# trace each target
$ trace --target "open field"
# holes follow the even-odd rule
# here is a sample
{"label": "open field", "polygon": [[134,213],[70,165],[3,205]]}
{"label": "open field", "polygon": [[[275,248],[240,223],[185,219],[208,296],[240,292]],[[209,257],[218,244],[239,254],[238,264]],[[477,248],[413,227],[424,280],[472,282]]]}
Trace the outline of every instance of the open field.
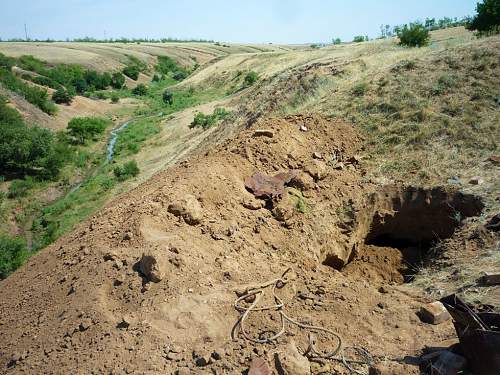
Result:
{"label": "open field", "polygon": [[[78,149],[86,158],[76,177],[65,184],[46,182],[35,189],[36,205],[10,199],[0,201],[5,229],[50,244],[0,284],[0,368],[7,373],[69,373],[77,367],[84,373],[243,373],[257,355],[274,364],[274,355],[290,358],[290,344],[304,354],[308,345],[307,330],[318,325],[339,333],[346,348],[363,347],[376,363],[397,374],[419,374],[421,370],[402,359],[419,356],[426,346],[447,346],[457,341],[451,320],[439,325],[426,324],[416,315],[422,305],[456,291],[467,301],[500,312],[500,286],[481,286],[477,281],[484,271],[500,272],[498,231],[485,226],[500,209],[499,156],[500,124],[500,36],[477,39],[462,27],[435,31],[427,48],[402,48],[394,38],[322,47],[263,45],[216,45],[212,43],[121,44],[89,43],[0,43],[0,52],[14,57],[29,53],[52,64],[73,63],[101,71],[122,70],[133,55],[148,66],[136,83],[146,83],[147,95],[132,95],[130,88],[103,90],[103,98],[77,96],[71,105],[58,105],[59,112],[51,117],[2,88],[2,92],[29,122],[62,131],[71,117],[93,114],[114,119],[113,127],[130,122],[118,136],[113,161],[104,161],[111,126],[99,139]],[[233,304],[247,287],[277,278],[290,268],[274,290],[285,302],[284,312],[300,324],[286,320],[285,334],[267,345],[241,339],[241,330],[232,341],[230,332],[241,316]],[[182,67],[195,68],[186,79],[151,82],[159,56],[169,56]],[[245,326],[251,337],[279,331],[279,311],[266,311],[251,316]],[[280,193],[262,200],[249,185],[256,172],[286,179]],[[339,358],[321,363],[305,360],[313,373],[352,374]],[[208,116],[220,108],[228,114],[205,129],[192,124],[198,113]],[[118,181],[114,168],[135,160],[140,172],[126,181]],[[316,331],[318,344],[325,352],[335,348],[338,342],[330,333]],[[261,300],[248,297],[238,301],[250,309],[253,303],[277,304],[269,293]],[[365,359],[354,367],[365,374],[373,363]],[[121,95],[119,103],[110,104],[111,94]],[[153,258],[154,267],[148,271],[146,263]],[[356,353],[352,349],[344,352],[349,359]],[[163,99],[164,92],[170,93],[170,104]],[[37,232],[43,226],[54,231]]]}

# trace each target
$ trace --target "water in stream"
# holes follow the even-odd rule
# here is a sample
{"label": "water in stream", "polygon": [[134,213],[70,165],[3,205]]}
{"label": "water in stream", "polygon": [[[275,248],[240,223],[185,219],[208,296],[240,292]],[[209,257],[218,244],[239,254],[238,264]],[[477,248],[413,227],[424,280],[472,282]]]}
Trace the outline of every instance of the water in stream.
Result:
{"label": "water in stream", "polygon": [[109,162],[113,159],[114,151],[114,147],[118,138],[119,133],[125,129],[130,124],[130,120],[121,125],[117,128],[113,129],[110,134],[110,139],[107,148],[107,161]]}

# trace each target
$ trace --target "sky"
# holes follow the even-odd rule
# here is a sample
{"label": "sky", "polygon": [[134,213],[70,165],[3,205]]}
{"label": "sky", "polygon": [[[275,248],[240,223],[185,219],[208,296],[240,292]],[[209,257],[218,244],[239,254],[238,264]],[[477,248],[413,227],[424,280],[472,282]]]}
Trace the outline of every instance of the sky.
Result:
{"label": "sky", "polygon": [[35,39],[62,39],[88,36],[100,39],[124,37],[151,38],[171,37],[176,38],[198,38],[224,42],[247,43],[281,43],[285,44],[330,42],[335,36],[349,42],[355,35],[367,35],[372,38],[380,35],[380,24],[396,25],[427,18],[460,17],[474,14],[477,0],[275,0],[64,0],[0,0],[0,39],[25,38],[24,24],[26,24],[29,37]]}

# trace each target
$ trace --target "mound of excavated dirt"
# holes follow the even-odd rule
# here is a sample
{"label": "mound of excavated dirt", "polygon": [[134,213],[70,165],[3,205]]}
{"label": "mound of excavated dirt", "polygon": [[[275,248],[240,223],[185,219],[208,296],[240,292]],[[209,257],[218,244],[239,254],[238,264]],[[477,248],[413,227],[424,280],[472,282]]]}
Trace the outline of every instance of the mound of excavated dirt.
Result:
{"label": "mound of excavated dirt", "polygon": [[[205,154],[159,173],[142,186],[120,197],[102,211],[48,248],[32,257],[26,265],[0,284],[0,367],[2,373],[77,374],[111,374],[239,373],[248,368],[253,358],[264,357],[271,367],[310,366],[315,374],[329,366],[340,374],[349,373],[339,362],[309,363],[301,357],[307,346],[307,330],[288,323],[285,333],[272,344],[254,344],[241,339],[231,341],[231,331],[239,316],[233,305],[237,290],[274,279],[291,266],[291,280],[279,293],[287,303],[285,310],[288,316],[304,324],[326,327],[341,335],[345,346],[361,346],[399,374],[418,373],[417,368],[395,362],[403,357],[417,354],[426,344],[436,344],[455,335],[451,322],[433,326],[421,323],[416,313],[424,301],[409,288],[401,284],[403,257],[396,248],[364,243],[373,219],[379,204],[389,214],[390,209],[372,197],[376,187],[364,179],[357,155],[362,141],[352,125],[315,116],[295,116],[282,119],[265,120]],[[245,187],[245,180],[259,172],[268,176],[293,171],[295,177],[286,184],[282,198],[271,201],[257,200]],[[257,337],[264,331],[278,332],[280,325],[277,312],[267,311],[250,315],[245,325],[250,336]],[[336,338],[318,333],[318,348],[325,351],[335,348]],[[426,199],[431,207],[435,193],[431,192]],[[299,353],[288,343],[292,336]],[[412,194],[399,202],[412,202]],[[359,211],[369,209],[357,220]],[[339,269],[351,260],[344,272]]]}

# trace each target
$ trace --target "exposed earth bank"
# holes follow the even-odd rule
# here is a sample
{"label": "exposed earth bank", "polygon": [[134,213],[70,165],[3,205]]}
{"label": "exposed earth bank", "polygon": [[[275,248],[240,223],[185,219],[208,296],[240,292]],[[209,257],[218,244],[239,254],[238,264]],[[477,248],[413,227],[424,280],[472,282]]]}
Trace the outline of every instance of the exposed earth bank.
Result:
{"label": "exposed earth bank", "polygon": [[[0,368],[2,373],[85,374],[111,374],[240,373],[248,369],[253,358],[262,357],[274,368],[277,358],[292,364],[290,348],[295,346],[302,355],[308,346],[308,330],[290,323],[274,345],[245,342],[237,329],[235,341],[230,334],[240,315],[233,305],[242,289],[274,279],[290,267],[289,282],[277,292],[285,302],[284,312],[303,324],[325,327],[339,334],[345,347],[363,347],[379,363],[397,374],[419,374],[417,367],[404,363],[403,358],[418,355],[425,345],[435,346],[456,336],[451,321],[436,326],[422,323],[416,313],[427,300],[418,289],[402,282],[411,280],[412,266],[420,263],[433,239],[430,230],[443,238],[453,236],[462,219],[480,214],[483,205],[478,198],[437,188],[429,190],[409,187],[382,187],[367,179],[359,162],[363,140],[352,125],[312,115],[263,120],[205,154],[160,172],[140,187],[115,199],[109,206],[46,249],[33,256],[26,265],[0,284]],[[260,200],[245,188],[245,182],[257,172],[269,177],[283,172],[289,176],[280,198]],[[245,325],[249,336],[256,337],[265,330],[276,332],[280,329],[279,314],[272,310],[250,315]],[[306,362],[314,374],[329,368],[346,375],[349,371],[338,361]],[[335,349],[338,341],[331,335],[317,334],[317,348],[326,352]],[[483,233],[481,241],[493,241],[490,234]],[[275,303],[269,294],[262,302]],[[366,365],[355,367],[366,372]]]}

